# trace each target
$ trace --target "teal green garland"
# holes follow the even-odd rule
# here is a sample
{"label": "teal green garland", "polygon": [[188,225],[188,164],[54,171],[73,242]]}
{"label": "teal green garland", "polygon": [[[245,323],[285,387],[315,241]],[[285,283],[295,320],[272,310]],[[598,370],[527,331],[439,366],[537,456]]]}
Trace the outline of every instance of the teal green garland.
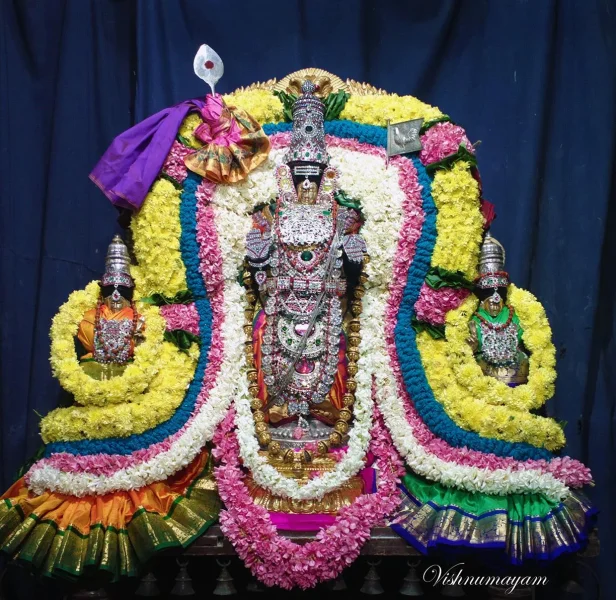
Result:
{"label": "teal green garland", "polygon": [[180,245],[189,288],[193,296],[199,317],[199,327],[201,343],[201,350],[194,377],[182,402],[171,418],[155,427],[141,434],[135,434],[125,437],[114,437],[101,440],[87,440],[72,442],[61,442],[48,444],[45,451],[45,456],[62,452],[78,455],[107,454],[127,455],[165,440],[184,426],[193,412],[201,388],[210,350],[212,333],[212,312],[202,276],[199,269],[199,247],[196,237],[196,208],[197,202],[195,194],[201,178],[190,172],[184,183],[180,208],[181,234]]}

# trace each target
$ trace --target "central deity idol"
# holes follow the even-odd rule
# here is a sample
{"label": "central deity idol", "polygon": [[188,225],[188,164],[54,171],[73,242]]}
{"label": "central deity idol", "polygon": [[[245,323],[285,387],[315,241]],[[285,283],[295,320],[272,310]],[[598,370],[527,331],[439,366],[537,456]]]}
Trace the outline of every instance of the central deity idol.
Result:
{"label": "central deity idol", "polygon": [[278,188],[278,199],[254,212],[252,228],[247,237],[245,282],[249,287],[249,298],[253,299],[253,322],[250,332],[254,362],[249,373],[255,421],[260,443],[272,454],[297,465],[311,463],[314,456],[327,454],[330,448],[344,443],[352,415],[357,367],[362,288],[366,278],[361,267],[367,262],[366,245],[359,232],[363,221],[359,208],[338,192],[338,173],[329,163],[324,131],[324,104],[316,94],[317,88],[310,80],[302,84],[302,93],[293,105],[293,128],[290,147],[276,173]]}

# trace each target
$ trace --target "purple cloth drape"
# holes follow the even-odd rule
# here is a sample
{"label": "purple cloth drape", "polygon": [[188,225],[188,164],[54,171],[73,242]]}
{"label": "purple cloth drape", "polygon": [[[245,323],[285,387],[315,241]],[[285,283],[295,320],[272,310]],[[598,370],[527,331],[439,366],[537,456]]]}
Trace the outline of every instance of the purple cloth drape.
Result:
{"label": "purple cloth drape", "polygon": [[192,99],[173,106],[154,114],[117,136],[89,175],[90,179],[98,186],[114,205],[135,211],[139,210],[151,186],[158,175],[169,152],[183,119],[192,110],[201,110],[204,105],[204,99]]}

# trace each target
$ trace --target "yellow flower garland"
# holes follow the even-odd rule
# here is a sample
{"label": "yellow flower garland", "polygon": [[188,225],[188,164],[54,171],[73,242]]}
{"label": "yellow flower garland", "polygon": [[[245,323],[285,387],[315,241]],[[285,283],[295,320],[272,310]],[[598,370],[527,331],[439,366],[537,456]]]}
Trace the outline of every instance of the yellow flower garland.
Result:
{"label": "yellow flower garland", "polygon": [[159,371],[143,394],[135,396],[132,402],[119,405],[60,408],[52,411],[41,420],[41,435],[45,443],[76,441],[86,439],[102,439],[112,437],[126,437],[130,435],[142,433],[169,419],[183,400],[187,387],[193,378],[199,353],[198,346],[194,343],[188,353],[180,352],[171,342],[163,342],[161,349],[156,361]]}
{"label": "yellow flower garland", "polygon": [[[359,123],[386,127],[388,119],[393,123],[422,117],[427,122],[443,116],[442,112],[437,108],[424,103],[412,96],[399,96],[395,94],[380,94],[376,95],[351,95],[340,115],[340,119],[349,120]],[[260,89],[240,91],[224,96],[225,103],[244,109],[260,123],[276,123],[284,120],[283,106],[279,99],[271,91]],[[188,139],[189,131],[181,130],[181,134]]]}
{"label": "yellow flower garland", "polygon": [[134,361],[127,366],[122,376],[104,381],[94,380],[82,370],[76,354],[74,338],[85,312],[95,307],[99,294],[99,283],[93,280],[86,288],[72,293],[53,319],[50,333],[51,339],[51,354],[50,359],[53,375],[57,377],[62,387],[73,395],[78,404],[103,406],[107,404],[115,404],[132,401],[147,388],[159,370],[159,356],[165,328],[165,320],[160,316],[158,307],[143,305],[138,308],[139,313],[145,318],[146,324],[145,340],[135,348]]}
{"label": "yellow flower garland", "polygon": [[471,280],[475,278],[483,230],[483,219],[480,208],[478,183],[471,174],[469,164],[463,161],[457,161],[450,170],[440,170],[436,172],[431,191],[437,210],[437,238],[432,257],[432,266],[437,266],[452,271],[460,271]]}
{"label": "yellow flower garland", "polygon": [[283,106],[280,100],[271,91],[258,89],[241,91],[224,96],[224,101],[230,106],[235,106],[246,111],[261,124],[268,123],[276,123],[284,120],[283,110]]}
{"label": "yellow flower garland", "polygon": [[204,145],[194,136],[195,129],[203,122],[199,113],[190,113],[185,119],[180,126],[179,133],[192,148],[199,149]]}
{"label": "yellow flower garland", "polygon": [[157,292],[170,297],[187,288],[185,267],[182,260],[180,248],[181,227],[180,222],[180,191],[170,181],[159,178],[153,185],[140,211],[134,215],[131,221],[135,254],[138,264],[130,268],[136,284],[135,297],[147,297]]}
{"label": "yellow flower garland", "polygon": [[375,125],[383,127],[387,126],[387,121],[394,123],[412,119],[423,118],[425,122],[431,121],[444,115],[439,109],[422,102],[413,96],[399,96],[395,94],[385,95],[351,95],[340,115],[340,119],[352,121],[363,124]]}
{"label": "yellow flower garland", "polygon": [[555,365],[555,349],[551,341],[551,330],[543,308],[533,295],[510,284],[508,294],[509,304],[514,308],[523,330],[523,340],[526,347],[530,352],[528,383],[512,388],[494,378],[484,375],[473,355],[472,349],[466,341],[469,334],[469,319],[478,307],[478,300],[474,295],[467,298],[458,309],[448,312],[446,319],[446,336],[451,366],[459,383],[474,397],[492,405],[503,405],[513,410],[526,411],[539,408],[553,395],[556,376]]}
{"label": "yellow flower garland", "polygon": [[485,376],[476,362],[471,349],[467,342],[469,321],[477,306],[477,299],[471,296],[457,309],[449,312],[446,318],[446,340],[435,340],[426,333],[417,335],[417,343],[428,381],[436,398],[444,407],[448,415],[462,428],[476,432],[483,436],[513,442],[524,442],[553,451],[565,445],[563,430],[554,420],[530,414],[528,410],[539,407],[553,394],[555,375],[555,358],[550,329],[542,307],[532,295],[511,285],[509,299],[519,317],[521,327],[525,330],[523,338],[526,346],[532,353],[530,360],[529,380],[527,384],[511,388],[491,377]]}

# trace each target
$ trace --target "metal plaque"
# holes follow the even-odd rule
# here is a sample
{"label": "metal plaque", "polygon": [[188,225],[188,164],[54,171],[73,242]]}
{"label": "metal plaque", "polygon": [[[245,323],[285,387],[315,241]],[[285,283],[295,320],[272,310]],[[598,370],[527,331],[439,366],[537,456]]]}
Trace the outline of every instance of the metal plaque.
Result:
{"label": "metal plaque", "polygon": [[420,137],[420,130],[424,120],[425,119],[421,118],[393,124],[388,124],[387,131],[387,155],[390,156],[420,151],[422,147]]}

